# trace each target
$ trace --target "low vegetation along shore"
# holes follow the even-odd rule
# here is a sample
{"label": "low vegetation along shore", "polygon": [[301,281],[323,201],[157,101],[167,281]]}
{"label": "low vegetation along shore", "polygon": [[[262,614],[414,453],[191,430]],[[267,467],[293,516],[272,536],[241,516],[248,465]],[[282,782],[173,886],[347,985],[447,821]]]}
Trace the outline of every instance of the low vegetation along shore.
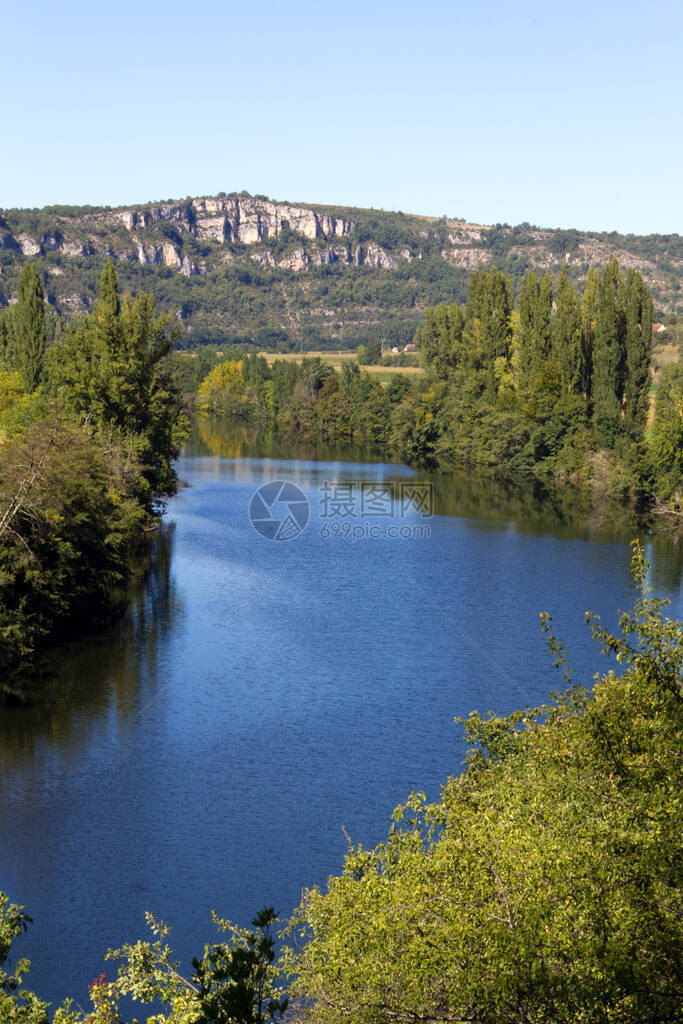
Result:
{"label": "low vegetation along shore", "polygon": [[263,1024],[287,1014],[311,1024],[451,1024],[456,1021],[483,1024],[636,1024],[680,1021],[683,1002],[681,864],[683,821],[681,791],[683,629],[647,588],[647,567],[637,544],[632,565],[638,590],[634,612],[622,615],[619,635],[607,631],[596,616],[586,616],[598,644],[620,662],[624,672],[598,676],[592,690],[572,683],[565,652],[546,615],[542,619],[552,657],[563,670],[567,688],[544,707],[523,710],[504,718],[472,714],[464,723],[469,749],[463,773],[445,782],[440,801],[430,804],[417,792],[396,810],[385,841],[372,850],[350,842],[342,873],[305,892],[300,906],[283,926],[281,955],[276,957],[274,910],[264,907],[246,932],[213,915],[220,934],[186,970],[172,959],[167,926],[148,916],[152,936],[106,954],[119,967],[92,980],[89,1010],[69,1003],[53,1011],[23,984],[30,964],[10,959],[12,943],[31,922],[25,911],[0,894],[0,1020],[33,1024],[123,1024],[128,997],[148,1007],[147,1024]]}

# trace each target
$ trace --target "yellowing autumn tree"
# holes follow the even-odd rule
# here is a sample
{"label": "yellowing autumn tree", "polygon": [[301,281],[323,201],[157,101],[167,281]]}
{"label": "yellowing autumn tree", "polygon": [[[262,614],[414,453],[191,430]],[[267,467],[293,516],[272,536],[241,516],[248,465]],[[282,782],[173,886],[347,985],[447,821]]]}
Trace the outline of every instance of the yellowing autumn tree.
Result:
{"label": "yellowing autumn tree", "polygon": [[229,415],[245,415],[247,412],[248,394],[243,372],[243,360],[222,362],[212,369],[200,384],[197,394],[198,406],[204,411]]}

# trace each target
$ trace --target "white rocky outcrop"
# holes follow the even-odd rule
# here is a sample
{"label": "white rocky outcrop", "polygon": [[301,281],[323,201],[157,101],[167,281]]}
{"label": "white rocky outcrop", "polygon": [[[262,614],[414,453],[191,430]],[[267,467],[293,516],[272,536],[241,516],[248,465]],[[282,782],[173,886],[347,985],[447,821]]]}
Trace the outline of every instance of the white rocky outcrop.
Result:
{"label": "white rocky outcrop", "polygon": [[33,256],[38,255],[41,251],[41,245],[33,238],[27,235],[18,235],[16,240],[24,256]]}
{"label": "white rocky outcrop", "polygon": [[117,211],[116,218],[130,231],[156,221],[166,221],[178,225],[179,229],[192,233],[201,239],[220,242],[239,241],[245,244],[253,244],[277,238],[286,222],[290,229],[310,239],[322,238],[329,239],[347,237],[354,227],[352,221],[318,213],[312,209],[251,197],[203,197],[183,204],[155,204],[143,211],[129,210]]}
{"label": "white rocky outcrop", "polygon": [[159,251],[158,247],[151,246],[140,243],[138,246],[137,254],[138,262],[144,265],[148,264],[155,265],[159,264]]}
{"label": "white rocky outcrop", "polygon": [[368,243],[366,246],[358,245],[355,250],[354,261],[357,265],[366,265],[379,268],[395,269],[398,265],[396,260],[380,246],[375,243]]}
{"label": "white rocky outcrop", "polygon": [[449,233],[448,238],[449,242],[454,245],[466,245],[472,242],[478,242],[482,241],[483,235],[481,229],[475,228],[459,228]]}
{"label": "white rocky outcrop", "polygon": [[76,256],[74,257],[89,255],[89,248],[81,242],[75,241],[70,241],[62,241],[61,246],[61,251],[68,256]]}
{"label": "white rocky outcrop", "polygon": [[307,269],[310,265],[310,257],[303,248],[300,248],[280,259],[279,266],[288,268],[294,271],[301,271]]}
{"label": "white rocky outcrop", "polygon": [[182,269],[183,259],[181,255],[171,243],[165,243],[161,248],[161,261],[166,266],[178,270]]}
{"label": "white rocky outcrop", "polygon": [[443,250],[441,254],[444,260],[448,261],[453,266],[465,269],[470,269],[474,270],[487,265],[491,262],[491,256],[488,250],[480,248],[458,248],[450,250]]}
{"label": "white rocky outcrop", "polygon": [[215,241],[221,243],[231,238],[231,231],[229,222],[227,218],[224,214],[214,215],[196,220],[196,228],[198,237],[203,240]]}

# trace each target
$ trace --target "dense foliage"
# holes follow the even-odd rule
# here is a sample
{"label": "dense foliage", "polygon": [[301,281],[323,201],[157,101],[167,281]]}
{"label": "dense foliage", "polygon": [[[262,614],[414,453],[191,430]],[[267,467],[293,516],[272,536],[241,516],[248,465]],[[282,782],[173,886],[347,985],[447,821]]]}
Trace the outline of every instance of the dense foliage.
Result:
{"label": "dense foliage", "polygon": [[[456,302],[427,309],[414,337],[426,372],[421,377],[396,376],[385,390],[374,377],[346,364],[338,373],[318,359],[305,359],[299,364],[248,356],[212,370],[198,388],[199,406],[207,411],[255,419],[311,439],[392,444],[409,459],[436,459],[445,464],[462,463],[515,476],[532,475],[545,480],[568,480],[591,487],[596,497],[646,507],[656,498],[680,507],[682,423],[677,370],[662,371],[653,436],[646,440],[651,391],[652,299],[639,274],[631,269],[622,274],[614,260],[603,269],[590,271],[581,296],[563,271],[555,290],[548,274],[540,280],[532,270],[524,279],[516,306],[510,279],[495,268],[474,273],[464,308]],[[369,346],[360,352],[365,361]]]}
{"label": "dense foliage", "polygon": [[[681,882],[683,811],[681,791],[683,629],[680,622],[666,617],[666,602],[653,597],[647,585],[647,566],[636,543],[633,564],[640,594],[633,612],[621,615],[619,634],[613,634],[590,612],[586,617],[604,653],[614,654],[625,671],[598,676],[593,691],[573,684],[544,707],[525,709],[504,718],[474,713],[464,722],[469,748],[463,773],[445,783],[440,801],[430,804],[417,792],[396,810],[386,841],[371,850],[350,843],[342,874],[307,892],[287,927],[288,940],[279,963],[275,959],[272,908],[262,910],[246,933],[213,916],[229,940],[208,945],[186,976],[166,943],[168,929],[149,916],[154,938],[129,944],[107,956],[120,962],[115,980],[100,976],[91,986],[92,1011],[69,1004],[54,1012],[54,1024],[121,1024],[121,997],[157,1005],[147,1024],[260,1024],[279,1017],[287,1006],[287,987],[297,1002],[297,1018],[321,1024],[378,1024],[467,1021],[476,1024],[633,1024],[680,1021],[683,998],[683,944]],[[29,922],[24,910],[0,898],[0,1017],[24,1024],[48,1024],[47,1007],[20,986],[29,964],[9,964],[11,942]],[[565,652],[545,614],[542,620],[552,655],[571,685]]]}
{"label": "dense foliage", "polygon": [[100,296],[92,314],[53,334],[48,348],[40,278],[30,266],[25,267],[19,302],[3,315],[3,344],[0,366],[0,668],[4,670],[27,661],[41,645],[77,624],[79,629],[101,621],[120,605],[135,551],[155,518],[155,501],[176,487],[172,464],[183,427],[178,391],[167,362],[172,342],[165,319],[155,318],[153,300],[145,295],[120,300],[114,267],[109,263],[102,275]]}

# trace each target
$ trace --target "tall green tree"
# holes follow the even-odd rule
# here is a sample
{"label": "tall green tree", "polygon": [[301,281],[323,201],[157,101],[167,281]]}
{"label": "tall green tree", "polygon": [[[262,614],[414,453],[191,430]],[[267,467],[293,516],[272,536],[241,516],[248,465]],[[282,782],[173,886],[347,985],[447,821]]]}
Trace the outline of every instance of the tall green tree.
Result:
{"label": "tall green tree", "polygon": [[629,269],[622,283],[625,337],[626,372],[624,393],[625,401],[625,423],[627,431],[635,441],[643,438],[648,413],[650,388],[650,360],[652,344],[652,328],[653,304],[651,295],[638,271]]}
{"label": "tall green tree", "polygon": [[544,362],[549,359],[551,352],[551,324],[553,297],[551,278],[547,273],[540,282],[534,271],[530,271],[523,281],[520,292],[518,305],[519,319],[518,342],[518,365],[521,389],[528,392],[535,378],[540,372]]}
{"label": "tall green tree", "polygon": [[20,274],[18,284],[18,300],[12,311],[9,344],[8,348],[10,365],[21,374],[25,389],[29,392],[35,391],[41,382],[45,361],[46,342],[44,300],[42,281],[32,264],[25,264]]}
{"label": "tall green tree", "polygon": [[582,326],[581,303],[575,287],[568,277],[564,266],[558,280],[557,290],[556,313],[553,324],[552,350],[554,359],[560,370],[564,393],[588,396],[590,390],[590,353],[585,342],[585,333]]}
{"label": "tall green tree", "polygon": [[10,325],[11,309],[2,309],[0,312],[0,364],[3,368],[8,366],[7,360],[10,336]]}
{"label": "tall green tree", "polygon": [[595,335],[597,320],[598,295],[600,282],[600,272],[598,268],[591,268],[588,272],[581,301],[582,356],[582,360],[585,367],[586,397],[591,402],[593,391],[594,353],[595,347]]}
{"label": "tall green tree", "polygon": [[415,343],[420,350],[424,368],[431,369],[441,380],[452,376],[458,367],[462,366],[464,361],[463,333],[465,320],[461,307],[457,304],[441,304],[425,311],[423,324],[417,328],[415,335]]}
{"label": "tall green tree", "polygon": [[495,400],[497,390],[495,367],[497,359],[509,360],[512,335],[512,282],[494,266],[485,271],[476,271],[472,276],[469,297],[466,306],[466,323],[464,337],[470,367],[479,374],[483,392],[490,401]]}
{"label": "tall green tree", "polygon": [[666,500],[678,493],[680,501],[683,496],[683,365],[679,363],[664,368],[660,372],[651,442],[655,463],[658,494]]}
{"label": "tall green tree", "polygon": [[615,440],[622,431],[622,400],[624,392],[625,344],[625,324],[619,289],[619,271],[617,261],[612,259],[605,267],[599,281],[595,314],[593,370],[593,398],[596,433],[599,441],[607,447],[613,447]]}

